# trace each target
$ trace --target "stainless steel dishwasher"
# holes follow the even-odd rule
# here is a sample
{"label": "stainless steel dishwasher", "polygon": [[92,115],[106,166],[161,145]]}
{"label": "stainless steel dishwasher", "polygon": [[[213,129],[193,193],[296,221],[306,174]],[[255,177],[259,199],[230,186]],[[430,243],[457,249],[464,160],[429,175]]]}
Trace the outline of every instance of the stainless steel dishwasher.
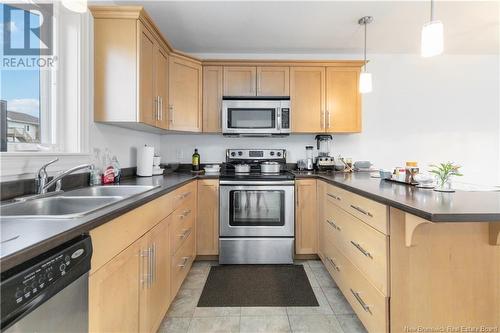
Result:
{"label": "stainless steel dishwasher", "polygon": [[88,332],[88,275],[92,250],[90,236],[81,236],[13,268],[1,274],[0,290],[1,294],[1,331],[10,333],[21,332]]}

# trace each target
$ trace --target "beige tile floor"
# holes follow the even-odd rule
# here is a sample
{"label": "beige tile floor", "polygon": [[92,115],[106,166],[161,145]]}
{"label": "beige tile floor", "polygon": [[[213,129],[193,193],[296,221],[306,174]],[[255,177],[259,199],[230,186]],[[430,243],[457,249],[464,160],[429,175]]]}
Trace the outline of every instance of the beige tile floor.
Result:
{"label": "beige tile floor", "polygon": [[295,262],[303,265],[320,306],[314,307],[232,307],[202,308],[196,306],[206,280],[211,265],[217,265],[217,262],[200,261],[194,263],[192,268],[172,304],[159,329],[159,333],[186,333],[239,332],[255,333],[262,332],[269,333],[288,332],[319,333],[323,332],[342,333],[362,333],[366,331],[321,262],[317,260]]}

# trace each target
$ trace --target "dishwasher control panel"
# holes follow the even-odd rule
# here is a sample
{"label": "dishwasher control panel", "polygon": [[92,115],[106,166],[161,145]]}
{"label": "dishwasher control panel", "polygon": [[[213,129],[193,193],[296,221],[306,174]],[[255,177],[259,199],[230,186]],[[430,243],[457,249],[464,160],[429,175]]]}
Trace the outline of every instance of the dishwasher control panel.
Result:
{"label": "dishwasher control panel", "polygon": [[2,328],[4,327],[4,318],[8,317],[20,311],[25,307],[29,307],[31,303],[37,303],[40,297],[40,300],[47,299],[54,295],[90,269],[90,260],[92,252],[91,239],[87,236],[64,244],[38,257],[32,259],[8,271],[2,273],[0,286],[0,290],[2,295],[1,306]]}

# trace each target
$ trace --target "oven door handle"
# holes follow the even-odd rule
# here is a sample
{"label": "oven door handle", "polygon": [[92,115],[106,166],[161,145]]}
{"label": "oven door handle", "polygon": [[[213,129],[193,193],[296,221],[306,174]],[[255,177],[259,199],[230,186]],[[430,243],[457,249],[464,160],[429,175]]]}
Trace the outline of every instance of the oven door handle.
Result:
{"label": "oven door handle", "polygon": [[219,183],[221,185],[233,185],[231,186],[240,185],[294,185],[295,181],[293,180],[279,181],[251,181],[231,180],[220,180]]}

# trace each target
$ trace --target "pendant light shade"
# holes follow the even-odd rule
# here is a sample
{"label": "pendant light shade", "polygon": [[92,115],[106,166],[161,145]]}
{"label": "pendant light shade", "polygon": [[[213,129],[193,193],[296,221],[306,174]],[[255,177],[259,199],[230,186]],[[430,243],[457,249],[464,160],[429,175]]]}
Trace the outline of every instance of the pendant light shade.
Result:
{"label": "pendant light shade", "polygon": [[71,11],[79,13],[85,13],[87,10],[87,0],[62,0],[62,3],[64,7]]}
{"label": "pendant light shade", "polygon": [[372,91],[372,74],[368,72],[361,72],[360,76],[359,85],[359,89],[360,93],[368,93]]}
{"label": "pendant light shade", "polygon": [[421,38],[421,57],[430,57],[438,55],[443,52],[443,36],[444,30],[442,22],[438,20],[434,20],[434,2],[435,1],[431,0],[431,8],[430,21],[424,24],[422,29]]}
{"label": "pendant light shade", "polygon": [[421,40],[421,57],[430,57],[438,55],[443,52],[443,26],[442,22],[438,21],[432,21],[425,24],[422,29]]}
{"label": "pendant light shade", "polygon": [[367,46],[367,25],[373,22],[373,17],[369,16],[365,16],[358,20],[358,24],[363,25],[364,27],[364,63],[363,70],[360,74],[359,83],[359,89],[360,93],[368,93],[372,91],[372,74],[367,71],[367,60],[366,56]]}

